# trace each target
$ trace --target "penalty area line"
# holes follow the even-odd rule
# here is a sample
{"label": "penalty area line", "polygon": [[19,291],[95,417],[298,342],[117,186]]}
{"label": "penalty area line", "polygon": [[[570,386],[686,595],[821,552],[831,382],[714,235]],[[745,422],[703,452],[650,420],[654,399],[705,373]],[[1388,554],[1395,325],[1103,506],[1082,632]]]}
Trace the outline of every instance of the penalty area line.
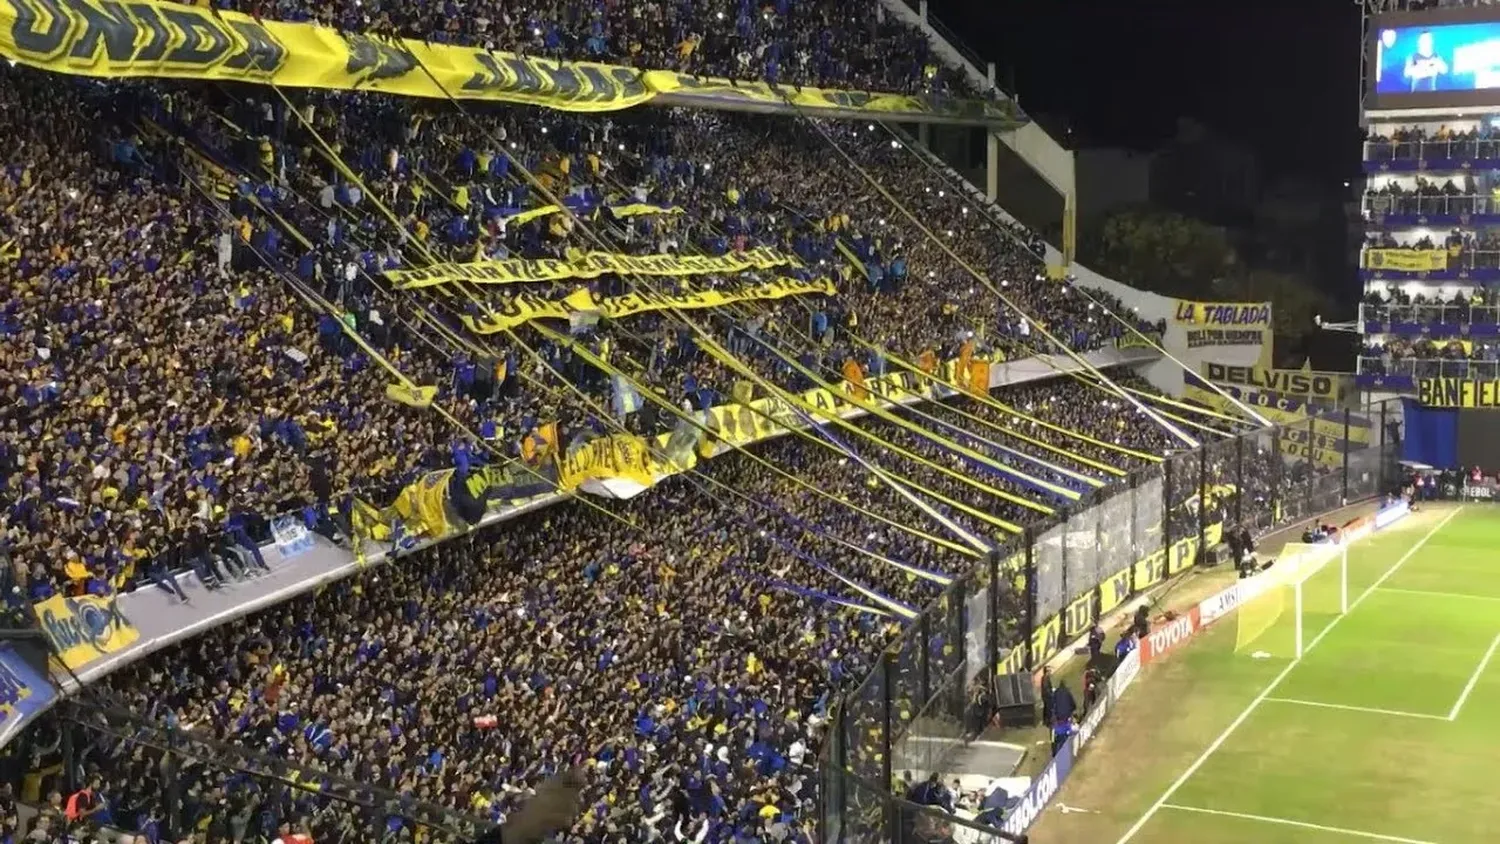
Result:
{"label": "penalty area line", "polygon": [[[1299,657],[1292,660],[1209,745],[1130,828],[1118,839],[1117,844],[1127,844],[1181,788],[1285,680],[1304,658]],[[1445,516],[1423,536],[1374,582],[1350,603],[1346,612],[1335,617],[1303,650],[1304,655],[1312,650],[1369,596],[1391,578],[1465,507],[1460,505]]]}
{"label": "penalty area line", "polygon": [[1373,840],[1391,842],[1398,844],[1435,844],[1431,842],[1416,839],[1324,825],[1266,816],[1235,812],[1202,808],[1177,804],[1165,803],[1161,808],[1185,812],[1235,818],[1285,826],[1308,829]]}
{"label": "penalty area line", "polygon": [[1453,721],[1457,719],[1460,711],[1472,692],[1494,656],[1497,648],[1500,644],[1500,635],[1496,635],[1482,659],[1469,679],[1459,698],[1449,713],[1447,720]]}
{"label": "penalty area line", "polygon": [[1410,712],[1376,708],[1287,698],[1267,697],[1264,702],[1358,712],[1400,717],[1446,721],[1452,720],[1450,716]]}

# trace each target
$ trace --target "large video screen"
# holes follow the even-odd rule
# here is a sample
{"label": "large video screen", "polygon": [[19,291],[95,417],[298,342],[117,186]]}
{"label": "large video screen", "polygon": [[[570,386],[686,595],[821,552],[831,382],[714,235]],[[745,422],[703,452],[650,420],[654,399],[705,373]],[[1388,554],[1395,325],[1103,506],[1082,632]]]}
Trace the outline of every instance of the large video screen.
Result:
{"label": "large video screen", "polygon": [[1405,25],[1376,28],[1370,72],[1373,79],[1373,108],[1388,108],[1485,105],[1500,105],[1500,21],[1419,26]]}

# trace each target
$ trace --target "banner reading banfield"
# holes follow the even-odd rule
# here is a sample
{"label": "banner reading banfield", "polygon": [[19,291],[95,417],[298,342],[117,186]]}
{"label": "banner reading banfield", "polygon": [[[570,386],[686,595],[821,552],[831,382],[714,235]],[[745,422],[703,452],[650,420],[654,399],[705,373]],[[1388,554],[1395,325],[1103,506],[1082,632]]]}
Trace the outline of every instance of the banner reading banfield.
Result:
{"label": "banner reading banfield", "polygon": [[152,0],[0,0],[0,57],[49,71],[102,78],[145,77],[216,80],[288,87],[370,91],[415,97],[495,100],[576,111],[608,111],[626,108],[660,97],[669,104],[715,107],[792,105],[825,114],[931,117],[941,121],[1013,126],[1024,119],[1010,102],[932,98],[918,95],[782,87],[697,78],[673,72],[587,62],[565,62],[417,40],[354,34],[308,23],[270,21],[237,12]]}

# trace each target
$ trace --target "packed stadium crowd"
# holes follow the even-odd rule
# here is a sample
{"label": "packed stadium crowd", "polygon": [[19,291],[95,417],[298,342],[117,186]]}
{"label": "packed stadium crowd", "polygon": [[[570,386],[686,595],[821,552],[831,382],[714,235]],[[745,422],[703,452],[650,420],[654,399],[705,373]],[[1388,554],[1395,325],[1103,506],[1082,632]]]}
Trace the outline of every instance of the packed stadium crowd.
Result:
{"label": "packed stadium crowd", "polygon": [[[8,601],[149,587],[183,595],[172,573],[185,567],[216,588],[256,574],[225,563],[259,557],[269,518],[287,513],[336,542],[349,540],[352,497],[383,504],[427,470],[519,460],[546,476],[531,443],[547,429],[551,451],[623,428],[652,435],[674,429],[676,413],[726,403],[742,381],[760,395],[830,384],[961,357],[999,362],[1046,352],[1098,350],[1124,334],[1118,301],[1045,280],[1034,240],[994,223],[878,126],[664,110],[597,116],[488,106],[469,112],[353,94],[304,94],[289,105],[255,92],[197,85],[82,82],[0,67],[0,134],[8,143],[0,190],[0,458],[0,554]],[[490,821],[504,820],[542,779],[575,763],[586,769],[585,811],[566,841],[811,841],[816,761],[830,707],[917,611],[996,542],[1178,447],[1171,436],[1084,380],[1059,379],[785,437],[707,462],[627,502],[562,504],[438,545],[162,651],[108,678],[101,693],[165,725]],[[366,4],[247,4],[245,11],[554,55],[581,55],[708,74],[927,91],[942,82],[922,38],[862,4],[550,4],[528,12],[461,5],[403,8]],[[86,747],[84,781],[107,811],[51,813],[39,841],[103,824],[158,839],[371,841],[370,829],[310,789],[275,788],[212,765],[168,766],[149,748]],[[477,259],[560,258],[595,250],[635,255],[736,256],[754,248],[778,249],[798,262],[744,273],[663,278],[607,274],[584,283],[598,297],[735,289],[781,276],[830,279],[838,291],[696,311],[581,319],[561,337],[522,323],[489,335],[467,330],[491,314],[571,295],[577,280],[399,290],[383,273]],[[395,811],[374,820],[385,842],[441,839]],[[387,398],[395,382],[434,387],[430,404]],[[1183,491],[1172,508],[1224,507]],[[1267,505],[1275,483],[1232,493]],[[1018,612],[1004,619],[1004,646],[1018,643]],[[632,401],[616,368],[641,385]]]}
{"label": "packed stadium crowd", "polygon": [[694,76],[878,92],[978,95],[978,90],[962,70],[947,66],[934,52],[927,35],[917,25],[901,20],[877,3],[841,3],[834,0],[778,0],[758,4],[747,0],[649,0],[635,3],[551,0],[519,7],[496,2],[393,3],[388,0],[346,0],[317,4],[288,0],[224,0],[216,6],[242,11],[263,19],[317,22],[347,32],[373,32],[550,58],[622,64],[648,70],[672,70]]}
{"label": "packed stadium crowd", "polygon": [[1415,295],[1396,286],[1391,286],[1386,291],[1368,290],[1364,298],[1365,310],[1364,318],[1368,321],[1399,323],[1448,323],[1453,324],[1476,323],[1492,323],[1496,321],[1495,307],[1500,303],[1500,292],[1491,287],[1481,286],[1434,291],[1432,296],[1420,292]]}
{"label": "packed stadium crowd", "polygon": [[1417,125],[1390,128],[1370,134],[1366,141],[1366,160],[1458,160],[1495,158],[1500,153],[1494,128],[1484,122],[1465,128],[1456,129],[1443,123],[1433,130]]}

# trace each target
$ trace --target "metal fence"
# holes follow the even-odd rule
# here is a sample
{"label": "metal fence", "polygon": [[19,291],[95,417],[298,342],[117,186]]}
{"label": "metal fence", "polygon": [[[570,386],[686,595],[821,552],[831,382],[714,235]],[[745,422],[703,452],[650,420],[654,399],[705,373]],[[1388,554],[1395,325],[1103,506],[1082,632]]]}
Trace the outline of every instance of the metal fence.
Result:
{"label": "metal fence", "polygon": [[1421,379],[1453,378],[1483,380],[1500,380],[1500,360],[1471,360],[1424,358],[1403,358],[1388,360],[1382,357],[1362,357],[1358,359],[1359,374]]}
{"label": "metal fence", "polygon": [[891,788],[899,774],[944,772],[956,751],[978,735],[993,714],[995,696],[988,687],[1000,674],[1031,672],[1134,595],[1196,564],[1201,551],[1218,543],[1225,530],[1244,527],[1257,535],[1389,490],[1400,483],[1398,427],[1387,423],[1401,419],[1399,400],[1355,410],[1340,410],[1288,425],[1265,428],[1175,454],[1080,503],[1062,518],[1035,525],[999,548],[925,610],[881,656],[865,679],[834,708],[820,759],[819,837],[822,842],[902,842],[922,840],[924,826],[947,822],[964,842],[1006,841],[998,830],[930,814]]}

